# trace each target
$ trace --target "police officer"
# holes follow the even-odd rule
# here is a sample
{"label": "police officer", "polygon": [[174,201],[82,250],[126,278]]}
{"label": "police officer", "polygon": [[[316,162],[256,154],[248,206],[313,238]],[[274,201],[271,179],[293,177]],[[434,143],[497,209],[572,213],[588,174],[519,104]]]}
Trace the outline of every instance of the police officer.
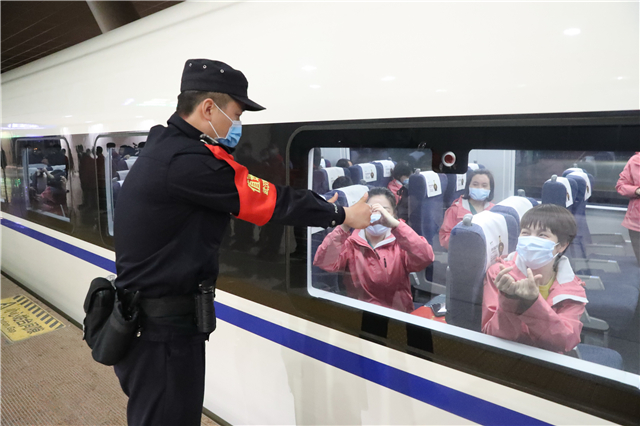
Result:
{"label": "police officer", "polygon": [[151,129],[143,151],[129,173],[120,193],[115,213],[116,287],[121,298],[140,300],[140,331],[125,358],[114,366],[123,391],[129,396],[127,416],[129,425],[200,425],[204,392],[205,346],[210,330],[197,319],[195,300],[203,296],[204,286],[212,286],[218,274],[218,252],[222,237],[232,214],[238,218],[261,226],[270,221],[293,226],[334,226],[344,223],[354,228],[364,228],[370,224],[370,208],[365,204],[366,196],[352,207],[343,208],[327,201],[310,191],[275,185],[250,174],[247,169],[234,161],[231,155],[241,136],[240,117],[244,110],[259,111],[265,109],[247,97],[248,82],[243,73],[222,62],[203,59],[192,59],[185,63],[176,112],[169,118],[167,126],[156,126]]}

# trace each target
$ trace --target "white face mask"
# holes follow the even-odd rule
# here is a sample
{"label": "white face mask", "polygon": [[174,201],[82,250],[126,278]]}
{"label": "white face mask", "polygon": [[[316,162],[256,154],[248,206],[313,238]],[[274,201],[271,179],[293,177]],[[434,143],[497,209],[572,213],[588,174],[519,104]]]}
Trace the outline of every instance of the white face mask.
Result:
{"label": "white face mask", "polygon": [[378,237],[386,234],[389,229],[389,228],[383,225],[379,224],[375,225],[371,225],[366,228],[366,230],[370,235]]}
{"label": "white face mask", "polygon": [[518,255],[522,260],[526,266],[534,270],[538,269],[548,264],[554,260],[555,256],[553,253],[554,247],[559,244],[539,237],[529,236],[520,236],[518,242],[516,250]]}

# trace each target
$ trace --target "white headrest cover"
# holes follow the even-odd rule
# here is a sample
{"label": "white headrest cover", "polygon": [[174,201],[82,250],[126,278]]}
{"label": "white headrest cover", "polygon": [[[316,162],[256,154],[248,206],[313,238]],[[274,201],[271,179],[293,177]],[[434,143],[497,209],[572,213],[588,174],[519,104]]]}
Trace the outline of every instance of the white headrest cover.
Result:
{"label": "white headrest cover", "polygon": [[382,160],[374,162],[381,164],[383,167],[383,177],[390,177],[395,166],[394,162],[390,160]]}
{"label": "white headrest cover", "polygon": [[460,174],[456,175],[456,192],[459,191],[464,190],[466,184],[467,176],[465,172],[464,174]]}
{"label": "white headrest cover", "polygon": [[357,165],[362,169],[363,179],[367,182],[372,182],[377,180],[377,170],[374,164],[368,163],[362,163]]}
{"label": "white headrest cover", "polygon": [[485,268],[491,266],[499,256],[508,254],[508,230],[506,220],[503,215],[491,212],[486,210],[473,216],[473,223],[480,226],[483,230],[485,237],[487,260]]}
{"label": "white headrest cover", "polygon": [[468,166],[469,169],[474,170],[474,171],[479,169],[479,165],[476,163],[469,163]]}
{"label": "white headrest cover", "polygon": [[344,169],[340,167],[331,167],[323,169],[326,173],[327,174],[329,190],[331,190],[334,182],[337,178],[345,175],[344,173]]}
{"label": "white headrest cover", "polygon": [[583,179],[586,185],[585,195],[584,197],[585,201],[589,199],[592,191],[591,184],[590,180],[585,172],[580,169],[579,170],[581,171],[575,171],[571,172],[568,176],[575,176],[580,178]]}
{"label": "white headrest cover", "polygon": [[137,157],[131,157],[128,159],[124,161],[127,163],[128,169],[131,169],[133,165],[137,159]]}
{"label": "white headrest cover", "polygon": [[506,206],[515,209],[519,216],[520,220],[526,212],[533,207],[531,202],[527,198],[518,196],[510,196],[497,204],[501,206]]}
{"label": "white headrest cover", "polygon": [[369,189],[367,186],[363,185],[350,185],[352,186],[344,187],[337,190],[342,192],[345,196],[347,200],[347,206],[351,206],[359,201]]}
{"label": "white headrest cover", "polygon": [[426,197],[431,197],[443,194],[442,193],[442,186],[439,175],[432,171],[427,171],[419,173],[424,177],[426,183]]}
{"label": "white headrest cover", "polygon": [[[565,186],[566,190],[566,203],[565,207],[569,207],[573,204],[573,200],[571,187],[570,182],[567,178],[563,177],[557,177],[557,182],[561,183]],[[550,181],[550,179],[546,181]]]}
{"label": "white headrest cover", "polygon": [[121,188],[124,182],[124,180],[119,180],[118,183],[120,184]]}

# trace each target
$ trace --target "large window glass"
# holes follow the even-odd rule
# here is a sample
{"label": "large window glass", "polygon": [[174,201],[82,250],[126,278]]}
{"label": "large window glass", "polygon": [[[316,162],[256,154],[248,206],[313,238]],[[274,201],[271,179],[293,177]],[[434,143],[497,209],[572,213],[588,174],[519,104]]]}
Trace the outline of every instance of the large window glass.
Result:
{"label": "large window glass", "polygon": [[70,189],[68,147],[66,139],[62,138],[48,138],[44,139],[35,139],[23,140],[24,144],[22,159],[23,179],[25,191],[25,202],[27,210],[63,221],[70,222],[71,193]]}
{"label": "large window glass", "polygon": [[337,203],[347,207],[359,201],[368,191],[373,223],[363,231],[340,226],[332,229],[308,228],[307,290],[310,295],[380,315],[573,368],[637,386],[640,369],[640,330],[637,313],[640,290],[640,246],[626,207],[637,200],[640,177],[632,173],[640,162],[640,154],[629,152],[498,150],[470,150],[461,173],[437,173],[431,169],[436,157],[429,149],[337,148],[330,146],[309,150],[308,187],[328,199],[338,194]]}
{"label": "large window glass", "polygon": [[144,146],[148,132],[127,132],[125,133],[115,133],[99,135],[96,139],[94,146],[97,163],[104,165],[98,170],[98,179],[100,214],[101,233],[109,244],[114,234],[113,225],[115,210],[119,193],[128,175]]}

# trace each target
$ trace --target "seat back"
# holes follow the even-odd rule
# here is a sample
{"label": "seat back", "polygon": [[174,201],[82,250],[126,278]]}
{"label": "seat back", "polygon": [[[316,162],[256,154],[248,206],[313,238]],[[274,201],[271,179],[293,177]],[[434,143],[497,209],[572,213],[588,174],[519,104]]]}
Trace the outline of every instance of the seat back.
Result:
{"label": "seat back", "polygon": [[468,175],[467,173],[453,175],[453,174],[447,175],[448,182],[446,192],[444,196],[445,209],[451,206],[452,203],[461,196],[463,195]]}
{"label": "seat back", "polygon": [[577,190],[577,186],[576,181],[554,175],[543,184],[542,193],[542,204],[555,204],[566,208],[573,213],[574,196]]}
{"label": "seat back", "polygon": [[131,169],[138,157],[133,156],[128,159],[125,160],[126,164],[127,164],[128,170],[132,170]]}
{"label": "seat back", "polygon": [[368,186],[372,187],[377,186],[378,178],[377,168],[374,164],[370,163],[361,163],[351,166],[349,169],[353,183],[358,184],[362,183],[362,180]]}
{"label": "seat back", "polygon": [[336,179],[342,176],[346,176],[350,177],[349,169],[338,167],[329,167],[324,169],[314,170],[313,175],[313,182],[312,187],[313,191],[319,194],[324,194],[332,190],[332,186]]}
{"label": "seat back", "polygon": [[121,171],[117,171],[116,173],[118,178],[120,178],[117,180],[121,180],[123,181],[125,180],[127,175],[129,172],[129,170],[123,170]]}
{"label": "seat back", "polygon": [[566,178],[575,181],[577,186],[577,191],[574,210],[573,212],[577,225],[577,231],[576,242],[582,247],[582,251],[586,256],[586,244],[591,244],[592,240],[586,217],[586,206],[587,202],[591,196],[594,180],[593,176],[585,172],[582,169],[572,168],[566,170],[563,174]]}
{"label": "seat back", "polygon": [[500,256],[507,254],[509,249],[516,244],[510,236],[510,228],[515,227],[515,219],[509,215],[504,215],[490,211],[484,211],[473,216],[469,214],[464,220],[452,229],[449,247],[449,268],[447,274],[446,301],[447,310],[446,319],[448,324],[454,325],[477,331],[481,329],[483,286],[487,269]]}
{"label": "seat back", "polygon": [[426,238],[429,243],[433,245],[435,237],[438,233],[444,217],[444,196],[448,183],[448,179],[446,175],[442,174],[438,174],[432,171],[426,171],[411,176],[409,180],[409,224],[418,234]]}
{"label": "seat back", "polygon": [[395,166],[394,162],[390,160],[381,160],[372,162],[372,164],[376,167],[377,173],[377,181],[376,186],[385,187],[390,183],[393,178],[392,174]]}
{"label": "seat back", "polygon": [[490,210],[494,212],[508,214],[514,218],[519,226],[522,216],[530,209],[534,206],[533,202],[538,203],[528,198],[524,197],[516,196],[512,196],[503,200],[494,206],[494,207]]}

